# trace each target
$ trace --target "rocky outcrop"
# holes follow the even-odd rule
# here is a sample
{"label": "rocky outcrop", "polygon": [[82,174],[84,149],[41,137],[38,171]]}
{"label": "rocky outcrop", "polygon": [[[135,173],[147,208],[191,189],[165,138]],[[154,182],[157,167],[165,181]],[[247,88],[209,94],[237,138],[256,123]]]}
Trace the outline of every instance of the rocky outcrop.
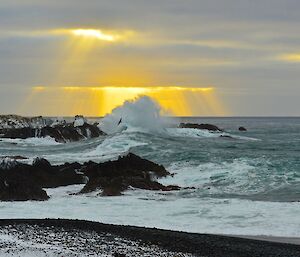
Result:
{"label": "rocky outcrop", "polygon": [[181,189],[177,186],[166,186],[159,183],[155,179],[171,175],[163,166],[142,158],[131,153],[114,161],[109,161],[102,163],[89,162],[82,164],[76,163],[66,163],[62,165],[52,165],[46,160],[41,158],[37,158],[33,161],[32,165],[21,163],[13,159],[6,158],[0,162],[0,200],[6,201],[23,200],[44,200],[48,199],[46,192],[41,188],[50,188],[70,185],[87,183],[79,193],[87,193],[99,190],[101,191],[101,196],[112,196],[121,195],[123,191],[131,187],[148,190],[155,190],[168,191]]}
{"label": "rocky outcrop", "polygon": [[36,122],[32,122],[32,119],[17,116],[13,116],[15,119],[10,119],[11,116],[2,116],[2,120],[0,119],[0,133],[2,138],[20,139],[24,139],[34,137],[45,137],[49,136],[53,138],[58,142],[65,143],[71,141],[78,141],[87,138],[93,138],[98,137],[106,134],[95,125],[88,124],[85,119],[81,116],[76,116],[75,121],[71,123],[66,123],[66,121],[55,121],[49,122],[48,119],[43,120],[42,116]]}
{"label": "rocky outcrop", "polygon": [[0,115],[0,130],[3,129],[15,129],[31,127],[32,128],[39,128],[47,126],[52,124],[53,122],[51,119],[47,118],[43,118],[42,116],[34,117],[28,118],[30,117],[24,117],[16,115]]}
{"label": "rocky outcrop", "polygon": [[22,164],[18,166],[19,169],[19,173],[23,172],[24,176],[28,172],[27,176],[32,178],[32,180],[35,180],[37,184],[41,185],[41,187],[46,188],[53,188],[61,186],[65,186],[69,185],[85,183],[87,179],[81,171],[81,165],[78,163],[66,163],[62,165],[52,166],[47,160],[40,158],[36,158],[32,165],[24,166],[27,164]]}
{"label": "rocky outcrop", "polygon": [[222,132],[223,130],[214,125],[210,124],[205,124],[189,123],[180,123],[179,128],[189,128],[205,130],[213,131],[217,131]]}
{"label": "rocky outcrop", "polygon": [[46,200],[49,198],[46,192],[42,189],[41,185],[34,180],[31,176],[27,176],[24,171],[19,173],[20,168],[22,165],[24,169],[26,169],[26,165],[21,164],[14,159],[6,157],[0,163],[0,201],[15,201],[38,200]]}
{"label": "rocky outcrop", "polygon": [[166,171],[164,167],[148,160],[141,158],[138,156],[131,153],[124,157],[121,157],[117,160],[98,164],[94,163],[88,164],[84,173],[89,179],[88,183],[85,186],[80,193],[88,193],[97,190],[102,190],[101,196],[106,196],[121,195],[121,192],[131,187],[148,190],[161,190],[163,191],[178,190],[179,186],[165,186],[155,181],[155,178],[161,178],[170,175],[170,173]]}
{"label": "rocky outcrop", "polygon": [[87,180],[83,173],[80,172],[81,166],[80,164],[76,163],[52,166],[47,160],[39,158],[35,159],[32,165],[24,164],[8,158],[5,158],[0,164],[0,201],[15,201],[38,200],[46,200],[49,198],[46,193],[42,188],[52,188],[54,187],[85,183]]}
{"label": "rocky outcrop", "polygon": [[46,192],[46,191],[36,184],[31,182],[30,180],[22,180],[13,178],[13,179],[8,178],[4,179],[0,177],[0,201],[20,201],[35,200],[40,201],[47,200],[49,197]]}
{"label": "rocky outcrop", "polygon": [[248,130],[244,127],[239,127],[238,130],[244,132]]}

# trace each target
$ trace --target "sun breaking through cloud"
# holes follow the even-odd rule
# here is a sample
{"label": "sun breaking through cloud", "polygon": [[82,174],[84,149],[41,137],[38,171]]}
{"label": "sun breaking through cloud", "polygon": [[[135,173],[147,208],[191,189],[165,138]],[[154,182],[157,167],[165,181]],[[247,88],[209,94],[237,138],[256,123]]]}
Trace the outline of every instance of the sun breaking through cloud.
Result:
{"label": "sun breaking through cloud", "polygon": [[115,41],[117,38],[117,36],[110,34],[106,34],[101,31],[102,30],[88,29],[74,29],[73,31],[72,29],[72,34],[76,36],[86,37],[91,38],[96,38],[100,40],[109,41]]}

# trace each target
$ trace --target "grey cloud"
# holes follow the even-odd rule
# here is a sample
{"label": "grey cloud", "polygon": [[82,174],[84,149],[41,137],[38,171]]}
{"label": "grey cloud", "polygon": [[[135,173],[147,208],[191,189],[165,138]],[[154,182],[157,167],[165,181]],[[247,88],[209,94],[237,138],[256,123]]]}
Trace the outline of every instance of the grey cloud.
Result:
{"label": "grey cloud", "polygon": [[[294,109],[300,95],[299,63],[289,64],[275,59],[277,55],[289,53],[299,53],[300,36],[298,32],[300,23],[300,1],[296,0],[184,0],[102,0],[63,0],[59,1],[47,0],[29,0],[25,1],[9,0],[1,0],[0,11],[0,89],[9,87],[8,91],[0,91],[0,109],[13,111],[13,101],[7,102],[6,97],[19,99],[23,89],[39,84],[56,83],[95,83],[93,80],[81,81],[74,75],[63,81],[52,81],[57,71],[63,67],[57,61],[60,54],[58,50],[65,38],[52,36],[26,36],[26,32],[43,31],[59,28],[90,27],[104,29],[133,29],[144,39],[144,43],[135,42],[114,45],[93,50],[93,55],[84,67],[73,67],[77,74],[101,73],[102,66],[111,64],[111,56],[119,56],[115,60],[126,66],[126,60],[133,60],[140,63],[140,68],[153,73],[164,74],[154,83],[199,85],[208,84],[215,85],[223,95],[228,105],[237,111],[233,114],[242,115],[259,114],[265,100],[267,104],[266,115],[282,113],[300,114]],[[286,106],[276,106],[281,93]],[[216,42],[214,48],[210,42]],[[257,100],[257,106],[252,105]]]}

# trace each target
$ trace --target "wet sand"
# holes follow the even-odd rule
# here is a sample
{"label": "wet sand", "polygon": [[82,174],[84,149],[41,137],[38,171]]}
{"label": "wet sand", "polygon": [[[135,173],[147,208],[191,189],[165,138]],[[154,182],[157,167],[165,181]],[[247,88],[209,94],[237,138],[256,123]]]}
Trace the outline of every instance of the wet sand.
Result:
{"label": "wet sand", "polygon": [[[300,257],[300,245],[288,244],[286,242],[292,243],[295,241],[285,238],[259,237],[244,237],[189,233],[139,227],[111,225],[94,222],[78,220],[52,219],[13,220],[6,219],[0,221],[0,256],[29,256],[61,256],[117,256],[121,257],[128,256],[176,256],[231,257],[254,257],[258,256],[279,257]],[[286,243],[269,242],[274,239],[279,240]]]}

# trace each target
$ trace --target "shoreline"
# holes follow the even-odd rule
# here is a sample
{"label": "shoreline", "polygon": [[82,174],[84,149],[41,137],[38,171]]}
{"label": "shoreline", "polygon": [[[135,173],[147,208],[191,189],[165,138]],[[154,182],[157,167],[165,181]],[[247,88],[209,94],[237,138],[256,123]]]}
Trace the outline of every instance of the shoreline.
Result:
{"label": "shoreline", "polygon": [[246,239],[263,241],[279,243],[287,244],[300,245],[300,237],[288,237],[274,236],[256,235],[230,235],[225,234],[221,236],[235,237],[238,238],[242,238]]}
{"label": "shoreline", "polygon": [[[11,234],[10,230],[19,235],[25,229],[18,229],[23,226],[35,228],[40,227],[33,234],[40,238],[46,238],[50,228],[55,233],[59,233],[63,230],[65,234],[70,235],[76,231],[78,235],[82,235],[83,232],[91,234],[98,235],[112,235],[123,240],[130,240],[127,242],[135,242],[134,250],[144,249],[146,245],[150,249],[154,247],[173,254],[178,252],[179,256],[196,256],[219,257],[254,257],[258,256],[287,257],[300,256],[300,246],[296,244],[289,238],[285,238],[254,236],[243,236],[202,234],[172,231],[153,228],[147,228],[131,226],[113,225],[96,222],[81,220],[57,219],[0,219],[0,225],[1,231],[8,230],[7,234]],[[116,242],[111,240],[105,243],[113,248]],[[48,232],[39,234],[42,229],[46,229]],[[279,239],[283,240],[281,243],[273,241]],[[76,236],[71,238],[76,242]],[[136,256],[126,254],[123,256]],[[162,256],[175,256],[166,254]],[[105,237],[101,243],[105,242]]]}

